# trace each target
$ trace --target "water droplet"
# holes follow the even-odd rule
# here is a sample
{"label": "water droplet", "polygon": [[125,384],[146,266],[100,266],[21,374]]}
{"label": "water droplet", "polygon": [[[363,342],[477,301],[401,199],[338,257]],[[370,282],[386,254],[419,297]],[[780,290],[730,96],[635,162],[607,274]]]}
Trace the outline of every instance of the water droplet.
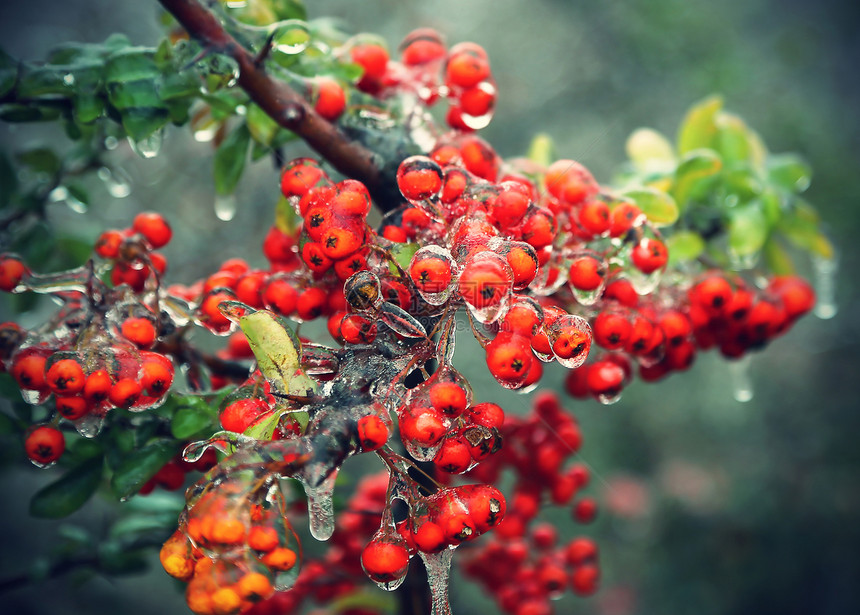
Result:
{"label": "water droplet", "polygon": [[67,74],[63,76],[63,83],[68,86],[72,86],[75,84],[76,80],[74,74],[70,73]]}
{"label": "water droplet", "polygon": [[743,403],[751,401],[754,396],[754,391],[749,371],[752,356],[748,354],[738,359],[729,362],[728,366],[732,384],[733,397],[737,401]]}
{"label": "water droplet", "polygon": [[120,167],[115,167],[113,170],[105,165],[98,170],[97,175],[105,184],[109,193],[116,198],[126,198],[131,192],[131,181],[126,172]]}
{"label": "water droplet", "polygon": [[87,205],[72,195],[66,187],[62,186],[57,186],[49,195],[50,202],[55,203],[65,203],[70,209],[76,213],[83,214],[88,211]]}
{"label": "water droplet", "polygon": [[248,4],[248,0],[227,0],[226,5],[229,8],[234,9],[245,8]]}
{"label": "water droplet", "polygon": [[232,57],[222,54],[210,54],[199,61],[196,65],[197,69],[203,76],[203,81],[202,88],[205,93],[213,93],[225,88],[229,88],[235,85],[238,80],[240,72],[238,64]]}
{"label": "water droplet", "polygon": [[128,141],[134,151],[143,158],[149,159],[155,157],[160,151],[163,140],[163,130],[157,130],[144,139],[136,141],[129,137]]}
{"label": "water droplet", "polygon": [[104,145],[105,149],[110,151],[116,149],[119,143],[118,139],[113,136],[107,136],[104,140]]}
{"label": "water droplet", "polygon": [[813,279],[816,296],[816,304],[814,310],[815,315],[821,319],[829,319],[834,317],[839,310],[835,298],[835,292],[836,288],[835,281],[837,277],[839,268],[838,255],[834,254],[830,260],[816,255],[812,255]]}
{"label": "water droplet", "polygon": [[308,500],[308,510],[310,531],[314,538],[321,541],[326,541],[331,537],[335,526],[332,496],[338,472],[335,468],[322,482],[319,486],[313,487],[302,481]]}
{"label": "water droplet", "polygon": [[220,220],[227,222],[232,220],[235,216],[237,209],[237,203],[234,195],[216,195],[214,203],[214,209],[216,217]]}
{"label": "water droplet", "polygon": [[299,54],[306,50],[310,43],[311,39],[310,33],[307,24],[300,20],[292,19],[279,22],[271,26],[271,33],[272,44],[275,51],[289,55]]}

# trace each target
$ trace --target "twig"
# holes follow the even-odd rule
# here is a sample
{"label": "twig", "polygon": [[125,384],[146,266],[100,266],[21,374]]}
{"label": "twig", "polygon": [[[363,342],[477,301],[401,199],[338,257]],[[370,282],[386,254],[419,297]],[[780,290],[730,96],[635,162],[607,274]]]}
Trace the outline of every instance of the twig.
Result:
{"label": "twig", "polygon": [[274,78],[264,70],[255,57],[224,29],[218,18],[197,0],[159,0],[160,4],[177,19],[190,35],[211,51],[227,55],[233,58],[239,66],[238,84],[261,109],[281,126],[295,133],[341,173],[364,183],[379,206],[384,209],[389,208],[386,203],[383,179],[373,153],[360,144],[351,140],[332,124],[321,117],[301,95],[285,83]]}

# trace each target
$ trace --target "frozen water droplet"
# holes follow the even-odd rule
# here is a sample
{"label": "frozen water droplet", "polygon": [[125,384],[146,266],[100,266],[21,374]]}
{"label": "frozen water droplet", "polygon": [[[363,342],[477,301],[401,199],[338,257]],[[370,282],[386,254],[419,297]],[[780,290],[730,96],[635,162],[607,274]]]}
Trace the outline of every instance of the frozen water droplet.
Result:
{"label": "frozen water droplet", "polygon": [[738,359],[729,362],[728,366],[731,379],[734,399],[739,402],[744,403],[751,401],[754,395],[754,391],[749,371],[752,356],[748,354]]}
{"label": "frozen water droplet", "polygon": [[237,203],[234,195],[216,195],[214,203],[214,209],[216,217],[220,220],[227,222],[232,220],[235,216],[237,209]]}
{"label": "frozen water droplet", "polygon": [[245,8],[249,2],[246,0],[229,0],[225,3],[227,7],[232,9]]}
{"label": "frozen water droplet", "polygon": [[448,598],[448,588],[449,576],[453,555],[453,549],[446,549],[439,553],[431,554],[418,552],[424,564],[427,574],[431,595],[431,615],[451,615],[451,610]]}
{"label": "frozen water droplet", "polygon": [[66,187],[62,186],[59,186],[49,193],[49,200],[54,203],[65,203],[73,212],[82,214],[88,211],[87,205],[72,195]]}
{"label": "frozen water droplet", "polygon": [[549,326],[544,325],[554,355],[559,364],[569,369],[579,368],[585,361],[589,353],[592,341],[592,332],[591,327],[587,320],[580,316],[571,314],[567,314],[557,317]]}
{"label": "frozen water droplet", "polygon": [[322,482],[319,486],[313,487],[302,481],[308,500],[308,508],[310,531],[314,538],[323,542],[330,538],[334,530],[334,517],[332,496],[338,471],[334,469]]}
{"label": "frozen water droplet", "polygon": [[105,149],[110,151],[114,150],[118,146],[119,142],[117,138],[113,136],[107,136],[104,140],[104,145]]}
{"label": "frozen water droplet", "polygon": [[812,261],[814,275],[813,280],[816,296],[816,304],[814,310],[815,315],[821,319],[831,319],[838,313],[838,307],[835,298],[835,281],[837,277],[839,264],[838,257],[835,253],[830,260],[813,254]]}
{"label": "frozen water droplet", "polygon": [[157,130],[147,137],[137,141],[129,137],[128,141],[134,151],[143,158],[149,159],[155,157],[160,151],[163,140],[163,130]]}
{"label": "frozen water droplet", "polygon": [[70,73],[67,74],[63,76],[63,81],[64,85],[68,86],[72,86],[75,84],[76,80],[74,74]]}
{"label": "frozen water droplet", "polygon": [[197,68],[203,76],[203,82],[202,87],[205,93],[213,93],[222,89],[234,86],[238,80],[240,72],[238,64],[232,57],[222,54],[211,54],[197,62]]}
{"label": "frozen water droplet", "polygon": [[275,51],[289,55],[293,55],[301,53],[306,50],[310,43],[311,37],[307,24],[300,20],[292,19],[279,22],[270,26],[272,44]]}
{"label": "frozen water droplet", "polygon": [[111,168],[104,166],[98,170],[97,175],[104,183],[109,193],[116,198],[126,198],[131,192],[131,184],[130,179],[125,171],[119,167]]}

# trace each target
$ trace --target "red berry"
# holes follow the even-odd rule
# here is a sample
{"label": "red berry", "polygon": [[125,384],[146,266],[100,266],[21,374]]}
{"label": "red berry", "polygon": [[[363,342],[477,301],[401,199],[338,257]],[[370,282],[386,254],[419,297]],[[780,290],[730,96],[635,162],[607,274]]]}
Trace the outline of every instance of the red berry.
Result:
{"label": "red berry", "polygon": [[29,270],[22,260],[16,256],[6,254],[0,256],[0,290],[7,292],[13,291],[19,284],[22,278],[29,273]]}
{"label": "red berry", "polygon": [[442,255],[431,252],[426,252],[422,254],[417,253],[410,266],[409,274],[412,280],[419,289],[427,293],[438,293],[447,289],[451,281],[452,275],[451,260]]}
{"label": "red berry", "polygon": [[125,378],[116,382],[110,389],[109,398],[110,402],[115,406],[121,408],[129,408],[137,402],[143,392],[143,388],[139,381],[131,378]]}
{"label": "red berry", "polygon": [[398,187],[405,198],[411,201],[420,201],[434,197],[443,187],[443,173],[441,167],[433,160],[425,156],[413,156],[404,160],[399,166],[397,172],[397,181]]}
{"label": "red berry", "polygon": [[238,433],[242,433],[253,424],[261,417],[271,411],[270,406],[262,399],[251,397],[252,398],[240,399],[228,403],[221,412],[219,417],[221,425],[225,430]]}
{"label": "red berry", "polygon": [[93,405],[97,405],[108,398],[113,383],[109,374],[106,370],[101,369],[94,371],[87,376],[83,391],[84,398]]}
{"label": "red berry", "polygon": [[82,391],[85,383],[85,377],[83,369],[78,361],[74,359],[62,359],[52,364],[45,375],[45,379],[50,389],[57,395],[73,395]]}
{"label": "red berry", "polygon": [[96,253],[103,258],[115,259],[119,256],[120,248],[125,238],[123,234],[117,230],[107,230],[102,233],[96,241],[94,248]]}
{"label": "red berry", "polygon": [[593,291],[599,288],[603,282],[606,275],[606,268],[603,262],[594,256],[588,255],[584,255],[576,258],[571,262],[569,273],[569,279],[574,288],[581,291]]}
{"label": "red berry", "polygon": [[56,408],[60,415],[69,420],[74,421],[86,415],[89,409],[89,405],[86,399],[80,396],[65,396],[56,398]]}
{"label": "red berry", "polygon": [[11,373],[22,390],[42,390],[46,387],[45,368],[47,358],[44,354],[34,351],[25,350],[16,355],[12,364]]}
{"label": "red berry", "polygon": [[384,421],[379,417],[375,415],[367,415],[360,418],[357,424],[358,439],[363,451],[367,452],[379,449],[386,443],[390,435],[388,427]]}
{"label": "red berry", "polygon": [[582,498],[574,504],[573,514],[575,519],[580,523],[589,523],[593,521],[597,513],[597,504],[593,498]]}
{"label": "red berry", "polygon": [[409,553],[407,548],[399,537],[374,537],[363,550],[361,556],[362,567],[369,578],[378,583],[390,583],[404,578],[408,569],[409,559]]}
{"label": "red berry", "polygon": [[134,217],[132,226],[133,230],[143,235],[152,247],[157,249],[166,245],[170,240],[172,236],[172,230],[164,218],[160,214],[152,212],[143,212]]}
{"label": "red berry", "polygon": [[434,457],[433,461],[437,468],[445,472],[452,474],[460,474],[468,470],[473,460],[468,443],[461,437],[448,437],[444,441]]}
{"label": "red berry", "polygon": [[317,77],[314,82],[314,107],[317,113],[327,120],[332,121],[336,120],[343,112],[346,106],[346,97],[343,89],[335,80],[328,77]]}
{"label": "red berry", "polygon": [[24,445],[27,456],[36,464],[44,466],[49,465],[57,461],[61,456],[65,449],[65,441],[62,433],[55,428],[48,426],[39,426],[29,431],[25,439]]}
{"label": "red berry", "polygon": [[151,348],[155,341],[157,336],[156,329],[151,319],[144,317],[129,317],[122,322],[121,329],[122,335],[127,339],[142,349]]}
{"label": "red berry", "polygon": [[665,267],[668,260],[668,252],[663,242],[656,239],[648,238],[643,238],[640,242],[635,245],[631,254],[631,259],[634,266],[645,274],[650,274]]}
{"label": "red berry", "polygon": [[281,172],[280,185],[282,193],[287,197],[301,197],[308,193],[311,188],[318,185],[321,181],[327,178],[324,172],[316,161],[309,158],[298,158],[285,165]]}

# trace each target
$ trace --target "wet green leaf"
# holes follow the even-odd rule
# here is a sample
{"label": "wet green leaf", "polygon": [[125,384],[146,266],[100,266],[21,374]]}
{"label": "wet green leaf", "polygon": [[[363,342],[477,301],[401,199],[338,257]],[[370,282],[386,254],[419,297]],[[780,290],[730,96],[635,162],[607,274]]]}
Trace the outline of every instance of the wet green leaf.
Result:
{"label": "wet green leaf", "polygon": [[165,105],[161,99],[153,81],[144,79],[136,81],[128,81],[120,83],[113,83],[108,86],[108,94],[111,105],[121,111],[136,108],[145,108],[164,109]]}
{"label": "wet green leaf", "polygon": [[160,74],[153,57],[154,53],[153,49],[142,47],[127,47],[114,52],[107,60],[105,70],[105,79],[107,83],[121,83],[147,80],[154,82]]}
{"label": "wet green leaf", "polygon": [[111,489],[118,498],[126,498],[138,492],[140,488],[166,464],[181,449],[181,442],[163,439],[154,441],[139,449],[133,451],[126,455],[115,470],[111,480]]}
{"label": "wet green leaf", "polygon": [[719,152],[724,162],[728,165],[744,162],[759,170],[763,168],[766,152],[765,148],[759,136],[738,116],[725,112],[719,112],[716,117],[717,132],[714,142],[714,149]]}
{"label": "wet green leaf", "polygon": [[692,106],[683,119],[679,128],[678,139],[678,151],[682,155],[699,148],[712,148],[714,139],[717,133],[716,118],[717,113],[722,109],[723,103],[722,96],[711,96]]}
{"label": "wet green leaf", "polygon": [[703,197],[713,183],[722,168],[722,159],[711,149],[697,149],[688,152],[681,161],[676,170],[672,190],[672,194],[681,210],[684,210],[689,202]]}
{"label": "wet green leaf", "polygon": [[202,430],[214,427],[218,413],[202,397],[189,396],[182,399],[180,407],[176,411],[171,422],[171,434],[179,440],[187,440]]}
{"label": "wet green leaf", "polygon": [[100,485],[103,468],[103,457],[91,458],[70,470],[58,479],[37,492],[30,501],[29,511],[32,516],[40,518],[55,519],[65,517],[79,509],[92,495]]}
{"label": "wet green leaf", "polygon": [[675,201],[671,195],[653,188],[636,188],[622,193],[624,197],[633,200],[651,222],[658,226],[665,226],[673,224],[677,219],[679,215],[679,211]]}
{"label": "wet green leaf", "polygon": [[251,135],[254,140],[263,145],[267,146],[271,145],[279,128],[278,124],[272,119],[258,106],[254,104],[249,104],[247,114],[247,125]]}
{"label": "wet green leaf", "polygon": [[61,110],[59,106],[46,102],[43,104],[34,104],[28,105],[12,104],[0,105],[0,119],[11,123],[52,121],[57,119],[60,115]]}
{"label": "wet green leaf", "polygon": [[239,325],[245,334],[257,360],[259,368],[265,377],[277,387],[283,394],[306,395],[316,390],[316,383],[305,374],[300,365],[301,344],[295,334],[284,321],[268,310],[261,310],[240,318]]}
{"label": "wet green leaf", "polygon": [[807,189],[810,184],[812,172],[808,164],[800,157],[794,154],[782,154],[769,157],[767,162],[768,172],[768,179],[775,185],[795,193],[801,193]]}
{"label": "wet green leaf", "polygon": [[670,170],[675,165],[675,155],[673,147],[666,137],[657,131],[649,128],[639,128],[628,137],[625,147],[628,157],[640,172],[645,173]]}
{"label": "wet green leaf", "polygon": [[247,126],[243,123],[234,129],[223,141],[216,152],[214,158],[214,180],[216,192],[221,195],[228,195],[233,193],[243,172],[246,163],[251,136]]}
{"label": "wet green leaf", "polygon": [[[414,255],[417,251],[419,247],[417,243],[396,243],[390,248],[389,252],[393,257],[397,263],[402,269],[407,270]],[[390,269],[393,274],[398,274],[397,269],[392,265],[390,265]]]}
{"label": "wet green leaf", "polygon": [[18,63],[4,51],[0,48],[0,97],[4,96],[14,89],[18,76]]}
{"label": "wet green leaf", "polygon": [[34,149],[23,151],[16,155],[18,163],[26,166],[36,173],[45,173],[51,175],[57,174],[61,167],[61,162],[59,157],[51,148],[34,148]]}
{"label": "wet green leaf", "polygon": [[668,250],[669,266],[682,262],[686,262],[693,261],[701,255],[706,246],[704,239],[698,233],[691,231],[681,231],[673,234],[666,239],[665,243]]}
{"label": "wet green leaf", "polygon": [[301,223],[301,219],[287,198],[281,195],[276,205],[275,226],[282,232],[289,235],[293,234]]}
{"label": "wet green leaf", "polygon": [[743,258],[752,256],[760,252],[769,234],[769,229],[760,202],[754,201],[747,204],[738,206],[730,211],[728,223],[729,249],[734,255]]}
{"label": "wet green leaf", "polygon": [[122,124],[128,136],[137,141],[141,141],[166,125],[169,119],[169,115],[167,109],[147,108],[131,108],[125,110],[122,114]]}
{"label": "wet green leaf", "polygon": [[771,237],[766,243],[764,247],[764,255],[765,263],[769,270],[775,275],[789,275],[795,273],[795,268],[790,256],[783,246],[779,244],[775,238]]}

